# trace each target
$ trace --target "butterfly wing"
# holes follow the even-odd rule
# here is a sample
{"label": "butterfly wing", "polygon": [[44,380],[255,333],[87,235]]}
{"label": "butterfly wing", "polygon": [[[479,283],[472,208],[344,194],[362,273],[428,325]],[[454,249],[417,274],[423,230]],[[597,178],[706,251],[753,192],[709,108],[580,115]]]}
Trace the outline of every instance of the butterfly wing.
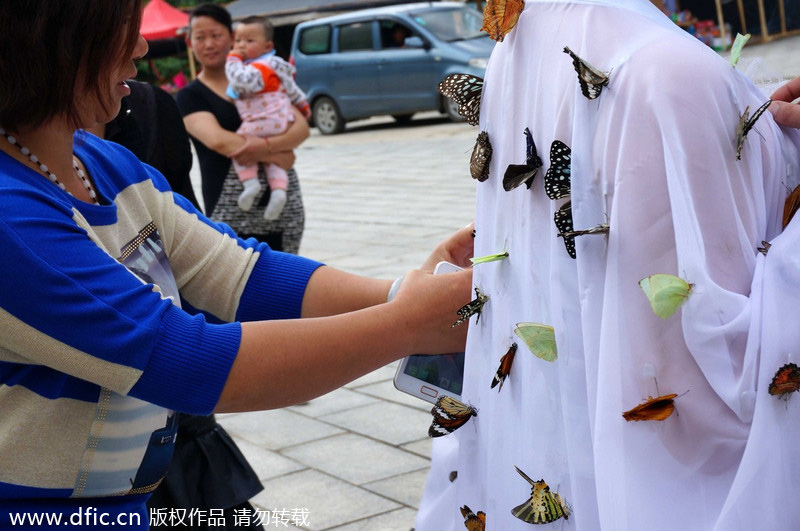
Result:
{"label": "butterfly wing", "polygon": [[554,213],[554,223],[558,231],[558,235],[563,237],[566,250],[569,256],[574,259],[576,258],[575,236],[570,234],[574,231],[571,206],[571,202],[567,202]]}
{"label": "butterfly wing", "polygon": [[607,74],[597,69],[573,52],[570,48],[565,46],[563,51],[569,55],[572,59],[574,67],[578,75],[579,84],[583,95],[590,100],[596,99],[600,94],[604,86],[608,85],[609,78]]}
{"label": "butterfly wing", "polygon": [[439,437],[451,433],[462,426],[473,416],[477,416],[476,410],[470,406],[466,405],[452,397],[443,395],[437,401],[431,411],[433,418],[428,434],[431,437]]}
{"label": "butterfly wing", "polygon": [[639,281],[640,286],[650,303],[651,307],[656,315],[664,319],[671,317],[677,310],[688,298],[691,292],[692,285],[679,277],[668,274],[655,274],[644,278]]}
{"label": "butterfly wing", "polygon": [[507,168],[503,178],[503,187],[505,191],[511,191],[523,183],[530,189],[535,176],[542,165],[542,161],[538,154],[530,129],[526,128],[524,132],[526,139],[526,160],[524,164],[511,164]]}
{"label": "butterfly wing", "polygon": [[768,100],[755,111],[752,117],[749,117],[749,106],[746,107],[744,112],[740,117],[736,130],[736,157],[739,161],[741,157],[741,151],[743,147],[746,136],[750,130],[754,127],[755,123],[771,104],[773,100]]}
{"label": "butterfly wing", "polygon": [[562,517],[569,516],[564,511],[563,501],[559,495],[558,499],[550,490],[549,487],[542,479],[533,483],[530,498],[525,502],[513,508],[511,511],[514,516],[530,524],[543,524],[550,523]]}
{"label": "butterfly wing", "polygon": [[735,68],[740,58],[743,47],[747,43],[751,36],[749,33],[745,35],[739,34],[737,33],[733,44],[731,48],[730,57],[730,62],[731,66]]}
{"label": "butterfly wing", "polygon": [[486,517],[485,512],[479,511],[476,515],[466,504],[460,508],[462,515],[465,519],[464,524],[468,531],[485,531]]}
{"label": "butterfly wing", "polygon": [[510,372],[515,356],[517,348],[517,344],[513,343],[507,352],[501,357],[500,364],[493,378],[490,388],[493,388],[499,385],[498,392],[502,389],[503,384]]}
{"label": "butterfly wing", "polygon": [[453,324],[452,327],[458,326],[469,319],[473,315],[478,315],[477,323],[480,317],[480,313],[484,305],[489,299],[489,297],[481,292],[476,286],[475,289],[476,298],[471,301],[456,311],[459,317]]}
{"label": "butterfly wing", "polygon": [[570,194],[571,186],[571,149],[564,143],[556,139],[551,145],[550,152],[550,166],[545,174],[544,181],[545,192],[550,199],[555,200],[565,197]]}
{"label": "butterfly wing", "polygon": [[786,395],[800,390],[800,369],[795,363],[788,363],[780,368],[775,374],[768,388],[769,395]]}
{"label": "butterfly wing", "polygon": [[524,8],[524,0],[488,0],[483,12],[483,25],[481,30],[487,32],[491,38],[497,41],[502,42],[505,36],[512,30]]}
{"label": "butterfly wing", "polygon": [[789,195],[786,199],[784,205],[783,218],[783,222],[782,226],[785,228],[794,216],[798,209],[800,209],[800,185],[798,185]]}
{"label": "butterfly wing", "polygon": [[622,415],[626,421],[662,421],[669,417],[674,410],[674,399],[679,395],[675,394],[668,394],[656,398],[650,397],[644,402],[625,412]]}
{"label": "butterfly wing", "polygon": [[458,106],[458,113],[471,125],[478,125],[479,120],[483,82],[483,78],[468,74],[450,74],[438,86],[439,92],[443,95],[453,100]]}
{"label": "butterfly wing", "polygon": [[557,350],[553,326],[530,322],[521,322],[516,325],[514,332],[525,344],[534,355],[546,361],[552,362],[557,359]]}
{"label": "butterfly wing", "polygon": [[480,182],[486,181],[489,176],[489,167],[493,150],[489,138],[488,133],[484,132],[479,132],[470,160],[470,172],[472,177]]}

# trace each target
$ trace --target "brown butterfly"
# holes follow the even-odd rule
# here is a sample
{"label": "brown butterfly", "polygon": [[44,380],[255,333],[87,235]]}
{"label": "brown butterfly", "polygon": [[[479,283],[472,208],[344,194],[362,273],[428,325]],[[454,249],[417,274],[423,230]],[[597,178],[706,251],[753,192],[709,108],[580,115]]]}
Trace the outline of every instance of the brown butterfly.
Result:
{"label": "brown butterfly", "polygon": [[500,364],[493,378],[490,388],[493,388],[499,385],[498,392],[502,389],[503,384],[510,372],[514,360],[517,347],[517,343],[512,343],[512,344],[508,351],[501,357]]}
{"label": "brown butterfly", "polygon": [[513,28],[516,24],[524,8],[524,0],[488,0],[483,12],[483,25],[481,30],[487,32],[491,38],[501,43],[504,38]]}
{"label": "brown butterfly", "polygon": [[768,388],[769,394],[787,398],[788,399],[790,394],[800,390],[800,369],[795,363],[788,363],[781,367],[776,373]]}
{"label": "brown butterfly", "polygon": [[785,228],[789,223],[797,211],[800,207],[800,185],[798,185],[790,194],[786,199],[784,204],[783,219],[783,227]]}
{"label": "brown butterfly", "polygon": [[577,55],[568,47],[565,46],[563,50],[566,53],[572,58],[574,67],[578,75],[579,81],[579,85],[583,95],[590,100],[596,99],[600,95],[603,88],[609,84],[609,74],[599,70]]}
{"label": "brown butterfly", "polygon": [[484,512],[480,510],[476,515],[467,505],[463,505],[460,509],[462,515],[465,519],[464,526],[470,531],[485,531],[486,521],[486,516]]}
{"label": "brown butterfly", "polygon": [[676,394],[669,394],[654,398],[648,395],[648,399],[635,407],[627,411],[622,413],[622,415],[626,421],[662,421],[669,417],[674,411],[674,399],[679,396]]}
{"label": "brown butterfly", "polygon": [[428,434],[431,437],[439,437],[451,433],[465,424],[472,416],[477,416],[477,412],[473,407],[469,406],[450,396],[442,395],[437,401],[431,411],[433,418]]}
{"label": "brown butterfly", "polygon": [[470,173],[472,177],[480,182],[486,181],[489,176],[489,166],[492,156],[493,149],[489,140],[488,132],[479,132],[470,160]]}

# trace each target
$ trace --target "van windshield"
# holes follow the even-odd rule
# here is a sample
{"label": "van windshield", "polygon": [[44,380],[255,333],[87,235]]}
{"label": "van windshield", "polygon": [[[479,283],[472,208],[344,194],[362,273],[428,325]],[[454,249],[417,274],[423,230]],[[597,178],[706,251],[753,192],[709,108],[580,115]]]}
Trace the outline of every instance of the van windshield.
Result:
{"label": "van windshield", "polygon": [[410,14],[419,25],[424,27],[443,41],[449,42],[485,36],[481,29],[483,22],[481,13],[475,9],[467,7],[458,7],[450,9],[439,9],[422,11]]}

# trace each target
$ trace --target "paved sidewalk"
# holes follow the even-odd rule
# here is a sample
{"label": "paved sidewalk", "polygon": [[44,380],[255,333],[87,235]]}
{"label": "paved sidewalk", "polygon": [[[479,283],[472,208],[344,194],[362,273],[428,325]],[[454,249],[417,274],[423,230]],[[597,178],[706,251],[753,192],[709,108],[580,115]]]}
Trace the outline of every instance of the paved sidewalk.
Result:
{"label": "paved sidewalk", "polygon": [[[253,501],[260,509],[284,511],[290,522],[307,521],[300,529],[352,531],[408,531],[413,525],[428,469],[431,443],[428,434],[430,404],[396,391],[392,383],[394,363],[310,403],[280,410],[220,416],[220,421],[233,435],[266,487]],[[477,129],[464,124],[452,124],[430,113],[414,120],[410,126],[398,127],[387,117],[352,124],[345,134],[322,138],[316,130],[298,152],[297,168],[305,201],[307,219],[301,253],[347,271],[391,279],[420,264],[437,242],[472,220],[475,184],[469,176],[468,163]],[[789,78],[800,74],[800,36],[747,47],[744,56],[760,55],[770,69]]]}

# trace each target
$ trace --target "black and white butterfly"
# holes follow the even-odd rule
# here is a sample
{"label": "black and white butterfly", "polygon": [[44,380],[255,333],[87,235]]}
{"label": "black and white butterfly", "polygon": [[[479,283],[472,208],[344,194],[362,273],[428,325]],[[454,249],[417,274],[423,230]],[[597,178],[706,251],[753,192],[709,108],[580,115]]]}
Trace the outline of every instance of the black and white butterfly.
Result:
{"label": "black and white butterfly", "polygon": [[431,437],[439,437],[451,433],[462,426],[472,417],[477,416],[477,412],[474,407],[469,406],[450,396],[442,395],[438,399],[431,411],[433,418],[427,434]]}
{"label": "black and white butterfly", "polygon": [[459,317],[453,324],[452,327],[456,327],[467,321],[472,316],[477,314],[476,325],[480,318],[480,314],[485,303],[489,300],[489,296],[482,293],[476,285],[474,288],[476,298],[471,301],[456,311]]}
{"label": "black and white butterfly", "polygon": [[754,113],[752,117],[749,117],[749,106],[746,107],[744,112],[740,117],[736,130],[736,157],[739,161],[741,157],[741,151],[743,147],[745,138],[748,133],[753,127],[758,118],[765,112],[772,102],[772,100],[769,100],[758,108]]}
{"label": "black and white butterfly", "polygon": [[488,133],[481,131],[478,135],[470,160],[470,173],[472,177],[480,182],[486,181],[489,176],[489,167],[493,151],[489,138]]}
{"label": "black and white butterfly", "polygon": [[530,129],[526,128],[524,132],[526,139],[526,159],[524,164],[510,164],[507,168],[503,180],[503,186],[504,190],[509,191],[513,190],[524,182],[529,190],[536,174],[543,164],[541,159],[538,155],[537,151]]}
{"label": "black and white butterfly", "polygon": [[569,55],[572,59],[574,67],[578,75],[579,84],[582,92],[585,97],[591,100],[596,99],[600,94],[604,86],[607,86],[609,81],[609,74],[602,72],[574,53],[569,47],[565,46],[563,51]]}
{"label": "black and white butterfly", "polygon": [[478,125],[480,110],[483,85],[483,78],[468,74],[451,74],[444,78],[444,80],[438,85],[438,89],[441,94],[453,100],[458,106],[458,113],[471,125]]}
{"label": "black and white butterfly", "polygon": [[571,202],[568,201],[554,213],[554,223],[558,231],[558,235],[564,235],[563,237],[566,249],[570,257],[574,259],[576,258],[575,237],[573,236],[566,235],[574,231],[571,206]]}
{"label": "black and white butterfly", "polygon": [[550,150],[550,165],[544,177],[544,185],[545,191],[548,197],[553,200],[559,199],[565,197],[570,194],[571,186],[571,149],[564,143],[556,139],[551,145]]}

